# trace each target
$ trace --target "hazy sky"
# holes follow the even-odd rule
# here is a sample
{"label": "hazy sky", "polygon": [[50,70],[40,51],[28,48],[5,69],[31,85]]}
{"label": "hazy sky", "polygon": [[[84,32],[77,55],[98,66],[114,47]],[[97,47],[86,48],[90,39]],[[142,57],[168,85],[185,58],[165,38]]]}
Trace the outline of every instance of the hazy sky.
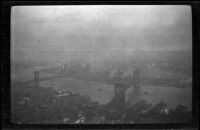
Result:
{"label": "hazy sky", "polygon": [[187,50],[191,49],[192,43],[192,39],[191,10],[190,6],[180,6],[176,5],[172,6],[143,6],[135,5],[137,6],[128,5],[116,6],[108,5],[100,5],[96,6],[91,5],[87,6],[18,6],[12,8],[12,20],[11,24],[12,48],[16,51],[38,51],[42,50],[47,51],[57,50],[58,51],[63,50],[72,51],[79,50],[85,51],[89,50],[96,51],[107,51],[122,50],[127,53],[130,53],[135,50]]}

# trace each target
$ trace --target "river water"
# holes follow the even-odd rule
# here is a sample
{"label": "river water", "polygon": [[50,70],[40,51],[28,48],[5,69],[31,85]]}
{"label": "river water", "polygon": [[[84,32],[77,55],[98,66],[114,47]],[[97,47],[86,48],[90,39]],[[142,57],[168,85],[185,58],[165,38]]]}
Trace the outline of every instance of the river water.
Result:
{"label": "river water", "polygon": [[[149,103],[153,105],[158,104],[156,103],[162,102],[166,103],[169,108],[174,108],[179,104],[184,104],[189,107],[191,108],[192,104],[192,88],[185,88],[165,87],[146,86],[142,86],[138,93],[135,91],[134,87],[130,87],[126,92],[126,102],[133,104],[141,100],[146,100],[148,104]],[[91,82],[89,82],[75,79],[63,77],[63,78],[54,79],[47,81],[43,81],[39,84],[44,87],[53,87],[59,90],[71,91],[73,93],[77,93],[81,95],[88,95],[91,99],[92,101],[96,101],[100,104],[107,104],[114,96],[114,87],[115,86],[102,83],[89,81]]]}

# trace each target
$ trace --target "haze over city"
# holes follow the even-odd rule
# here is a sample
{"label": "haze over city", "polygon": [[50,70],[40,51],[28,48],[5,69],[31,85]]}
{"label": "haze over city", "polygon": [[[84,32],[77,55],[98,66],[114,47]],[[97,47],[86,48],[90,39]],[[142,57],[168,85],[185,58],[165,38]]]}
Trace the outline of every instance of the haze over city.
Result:
{"label": "haze over city", "polygon": [[[53,52],[61,51],[65,51],[63,55],[69,59],[81,59],[96,58],[100,59],[115,58],[117,53],[121,51],[120,55],[129,56],[134,55],[134,51],[191,51],[192,44],[191,15],[190,6],[160,6],[162,5],[154,6],[131,6],[127,5],[121,6],[113,6],[109,5],[101,6],[78,6],[35,6],[13,7],[11,28],[12,26],[12,43],[13,55],[17,61],[19,54],[23,55],[24,60],[39,58],[37,54],[40,54],[40,58],[43,58],[42,52],[44,51],[53,53],[47,55],[52,58],[55,57]],[[44,56],[47,60],[48,57]]]}

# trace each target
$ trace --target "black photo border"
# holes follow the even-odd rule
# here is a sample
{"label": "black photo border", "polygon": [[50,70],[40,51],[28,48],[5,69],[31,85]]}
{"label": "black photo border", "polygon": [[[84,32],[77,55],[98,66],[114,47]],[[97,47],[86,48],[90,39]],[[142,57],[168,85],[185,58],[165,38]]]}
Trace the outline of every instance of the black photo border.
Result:
{"label": "black photo border", "polygon": [[[199,5],[200,5],[198,1],[192,1],[160,2],[156,1],[152,2],[140,1],[142,2],[122,1],[7,1],[9,2],[3,1],[1,8],[2,13],[1,14],[1,73],[1,127],[9,129],[44,129],[48,128],[53,129],[183,129],[198,128],[199,116],[199,91],[200,83],[199,78],[200,80],[199,72],[200,68],[199,63],[200,56],[199,39],[200,33],[199,35],[200,29],[199,20],[200,12]],[[45,124],[19,124],[21,125],[11,123],[10,98],[10,39],[10,19],[11,7],[16,6],[26,6],[29,5],[86,5],[184,5],[191,6],[192,10],[192,22],[193,44],[193,49],[192,53],[193,57],[193,75],[192,102],[192,107],[193,121],[189,123],[157,124],[116,124],[93,124],[89,125],[85,124],[78,125],[72,124],[65,125]]]}

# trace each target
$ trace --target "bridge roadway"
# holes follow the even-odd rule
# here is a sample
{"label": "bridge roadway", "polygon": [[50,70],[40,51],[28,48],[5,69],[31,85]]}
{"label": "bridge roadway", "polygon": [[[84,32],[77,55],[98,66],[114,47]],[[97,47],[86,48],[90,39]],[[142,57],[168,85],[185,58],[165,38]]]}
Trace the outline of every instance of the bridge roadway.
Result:
{"label": "bridge roadway", "polygon": [[[58,78],[65,77],[65,75],[56,75],[54,76],[47,77],[43,78],[40,78],[39,81],[44,81]],[[34,80],[28,80],[30,81],[26,81],[18,84],[23,85],[33,83],[36,81]]]}
{"label": "bridge roadway", "polygon": [[[39,81],[44,81],[58,78],[65,77],[67,76],[65,75],[61,74],[63,75],[57,75],[43,78],[40,78]],[[36,81],[34,80],[28,80],[30,81],[20,82],[22,83],[18,83],[16,84],[23,85],[33,83]],[[191,88],[187,86],[178,87],[180,86],[174,86],[171,88]],[[160,86],[154,86],[155,88],[158,87],[162,87]],[[169,88],[171,87],[169,86],[168,86]],[[82,78],[81,80],[83,80]],[[68,75],[68,77],[69,77],[69,76]],[[166,86],[165,85],[165,87],[166,87]]]}

